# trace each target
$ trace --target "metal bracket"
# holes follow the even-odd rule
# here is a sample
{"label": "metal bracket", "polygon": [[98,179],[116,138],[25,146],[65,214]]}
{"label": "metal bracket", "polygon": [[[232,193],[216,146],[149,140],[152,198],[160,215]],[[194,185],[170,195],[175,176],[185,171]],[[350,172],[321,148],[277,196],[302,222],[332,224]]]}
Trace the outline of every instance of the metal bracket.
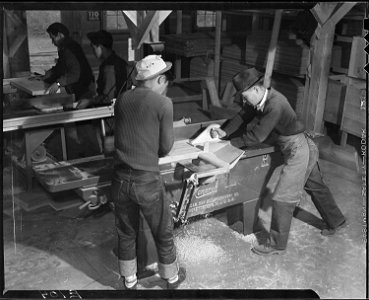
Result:
{"label": "metal bracket", "polygon": [[181,196],[177,210],[175,216],[173,217],[176,224],[177,225],[182,225],[186,223],[187,219],[187,215],[190,203],[195,189],[199,184],[197,173],[193,173],[189,178],[185,180]]}

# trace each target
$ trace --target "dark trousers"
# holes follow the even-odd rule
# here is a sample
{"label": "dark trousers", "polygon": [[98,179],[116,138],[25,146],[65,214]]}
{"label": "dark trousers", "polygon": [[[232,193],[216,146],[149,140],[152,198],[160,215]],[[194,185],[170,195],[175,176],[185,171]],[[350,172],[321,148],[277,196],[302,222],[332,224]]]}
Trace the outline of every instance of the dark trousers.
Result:
{"label": "dark trousers", "polygon": [[[288,240],[292,217],[296,205],[300,200],[296,193],[292,194],[293,189],[288,187],[288,183],[293,183],[297,188],[301,181],[305,182],[304,188],[311,196],[313,202],[323,219],[330,228],[335,228],[345,220],[343,215],[337,205],[329,189],[323,180],[318,164],[319,150],[313,141],[309,137],[304,138],[301,134],[295,137],[288,138],[285,144],[289,146],[290,141],[294,142],[294,148],[285,148],[285,165],[278,183],[277,187],[279,187],[277,195],[282,201],[273,201],[272,216],[270,234],[271,245],[275,248],[282,250],[286,248]],[[306,153],[308,156],[307,167],[303,163],[306,159]],[[283,201],[281,195],[287,198],[287,201]],[[295,201],[290,201],[294,199],[292,195],[295,195]],[[275,196],[275,200],[280,200]],[[302,143],[303,139],[306,142]],[[302,176],[301,175],[305,176],[305,180]],[[285,180],[287,178],[287,185]]]}
{"label": "dark trousers", "polygon": [[331,192],[327,186],[324,181],[320,170],[318,161],[319,153],[318,147],[315,144],[310,138],[307,138],[308,143],[309,147],[309,161],[307,173],[307,177],[306,182],[304,188],[311,198],[315,206],[326,224],[331,228],[335,228],[343,222],[345,218],[336,203]]}
{"label": "dark trousers", "polygon": [[120,262],[120,271],[122,276],[130,276],[137,272],[136,249],[136,241],[139,229],[140,210],[147,221],[147,223],[151,230],[157,249],[159,264],[159,273],[164,278],[169,278],[177,274],[178,270],[176,259],[176,252],[173,235],[173,221],[168,199],[165,196],[164,186],[159,172],[151,172],[135,170],[128,167],[115,170],[112,183],[112,198],[115,207],[116,227],[118,235],[118,258]]}

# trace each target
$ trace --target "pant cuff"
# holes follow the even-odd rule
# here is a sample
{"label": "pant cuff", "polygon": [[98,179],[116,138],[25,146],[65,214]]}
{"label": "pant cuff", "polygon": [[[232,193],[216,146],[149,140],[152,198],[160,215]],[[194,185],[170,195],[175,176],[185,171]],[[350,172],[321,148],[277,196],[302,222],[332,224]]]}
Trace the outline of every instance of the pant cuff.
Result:
{"label": "pant cuff", "polygon": [[135,258],[131,260],[119,260],[119,267],[120,275],[124,277],[135,275],[137,272],[137,258]]}
{"label": "pant cuff", "polygon": [[177,260],[170,264],[164,264],[159,262],[159,275],[164,279],[168,279],[178,274],[179,268]]}

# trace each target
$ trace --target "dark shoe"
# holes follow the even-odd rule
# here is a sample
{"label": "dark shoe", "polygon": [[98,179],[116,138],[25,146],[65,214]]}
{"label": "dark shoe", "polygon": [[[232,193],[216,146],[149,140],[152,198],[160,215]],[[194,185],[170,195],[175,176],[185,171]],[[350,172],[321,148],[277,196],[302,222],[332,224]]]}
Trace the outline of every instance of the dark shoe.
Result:
{"label": "dark shoe", "polygon": [[[277,249],[286,249],[288,241],[289,233],[294,211],[297,203],[286,203],[278,201],[273,201],[272,206],[272,215],[270,231],[270,238],[269,243],[272,248]],[[262,252],[270,252],[266,250]]]}
{"label": "dark shoe", "polygon": [[[123,279],[123,284],[125,289],[128,290],[136,290],[137,288],[138,279],[136,279],[134,285],[133,285],[128,284],[125,279]],[[128,285],[127,287],[127,283]]]}
{"label": "dark shoe", "polygon": [[326,228],[321,231],[321,234],[324,236],[332,236],[341,229],[346,227],[347,225],[347,223],[345,219],[342,223],[335,228],[334,229],[330,228]]}
{"label": "dark shoe", "polygon": [[138,271],[137,274],[137,278],[139,279],[143,279],[149,277],[150,277],[156,274],[156,272],[152,270],[144,269],[146,270]]}
{"label": "dark shoe", "polygon": [[283,254],[287,251],[284,249],[277,249],[273,247],[268,243],[268,244],[257,245],[250,250],[256,254],[266,256],[277,254]]}
{"label": "dark shoe", "polygon": [[167,280],[167,289],[177,289],[181,283],[185,280],[186,276],[186,270],[184,268],[180,267],[178,273],[178,280],[176,282],[170,283]]}

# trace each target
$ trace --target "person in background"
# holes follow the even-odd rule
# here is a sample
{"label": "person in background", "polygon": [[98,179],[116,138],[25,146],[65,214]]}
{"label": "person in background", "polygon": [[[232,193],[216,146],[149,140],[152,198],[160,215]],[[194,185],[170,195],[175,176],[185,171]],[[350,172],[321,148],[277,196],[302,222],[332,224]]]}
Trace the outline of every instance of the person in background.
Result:
{"label": "person in background", "polygon": [[168,83],[172,78],[170,71],[172,64],[165,61],[158,55],[148,55],[136,64],[136,87],[122,94],[117,100],[114,107],[115,121],[115,158],[116,164],[114,169],[111,192],[115,209],[116,225],[118,236],[118,254],[120,275],[124,277],[124,285],[126,289],[135,289],[137,285],[137,269],[136,242],[139,226],[139,213],[143,214],[151,230],[157,249],[159,274],[166,282],[168,289],[177,288],[186,278],[185,268],[179,268],[177,260],[173,234],[173,220],[169,200],[165,195],[164,187],[161,177],[158,162],[159,158],[168,154],[174,144],[173,115],[173,103],[166,95]]}
{"label": "person in background", "polygon": [[81,99],[90,98],[94,95],[94,78],[91,68],[83,51],[80,45],[69,36],[69,31],[66,26],[60,23],[53,23],[46,29],[53,43],[58,48],[58,59],[56,65],[46,72],[43,80],[47,83],[51,84],[46,93],[49,94],[54,94],[62,87],[64,87],[67,93],[75,95],[75,101],[80,101]]}
{"label": "person in background", "polygon": [[[57,22],[50,25],[47,30],[52,42],[58,48],[58,57],[56,65],[46,72],[42,79],[50,85],[45,94],[54,94],[58,92],[60,88],[64,88],[68,94],[74,94],[75,98],[75,104],[71,107],[67,107],[64,109],[81,109],[85,99],[91,99],[95,94],[95,86],[93,73],[89,63],[80,45],[69,36],[69,31],[66,26]],[[67,138],[69,139],[68,156],[69,159],[97,155],[101,153],[101,148],[96,129],[92,121],[89,120],[81,122],[73,123],[65,125]],[[51,146],[52,147],[53,142],[50,142]]]}
{"label": "person in background", "polygon": [[[267,89],[263,86],[263,74],[251,67],[233,76],[233,83],[237,91],[243,96],[243,109],[232,119],[227,122],[220,128],[214,128],[211,133],[212,137],[216,137],[233,139],[233,143],[239,146],[252,146],[263,142],[267,140],[272,141],[279,146],[283,156],[284,164],[272,198],[272,217],[269,238],[265,244],[255,246],[252,250],[255,254],[264,255],[279,254],[285,252],[287,245],[294,209],[301,199],[304,187],[311,196],[313,202],[328,227],[320,232],[325,236],[330,236],[346,225],[346,220],[336,203],[330,191],[323,181],[318,164],[318,149],[314,142],[306,135],[304,126],[297,118],[296,114],[286,98],[273,88]],[[250,129],[247,126],[255,117],[257,121]]]}
{"label": "person in background", "polygon": [[127,62],[117,55],[112,48],[113,44],[113,39],[112,34],[104,30],[99,30],[101,31],[87,33],[87,36],[90,41],[95,56],[100,60],[99,73],[97,81],[97,95],[91,99],[86,99],[79,105],[85,108],[85,107],[106,105],[110,105],[113,99],[117,97],[118,93],[121,91],[123,84],[125,84],[127,80]]}

